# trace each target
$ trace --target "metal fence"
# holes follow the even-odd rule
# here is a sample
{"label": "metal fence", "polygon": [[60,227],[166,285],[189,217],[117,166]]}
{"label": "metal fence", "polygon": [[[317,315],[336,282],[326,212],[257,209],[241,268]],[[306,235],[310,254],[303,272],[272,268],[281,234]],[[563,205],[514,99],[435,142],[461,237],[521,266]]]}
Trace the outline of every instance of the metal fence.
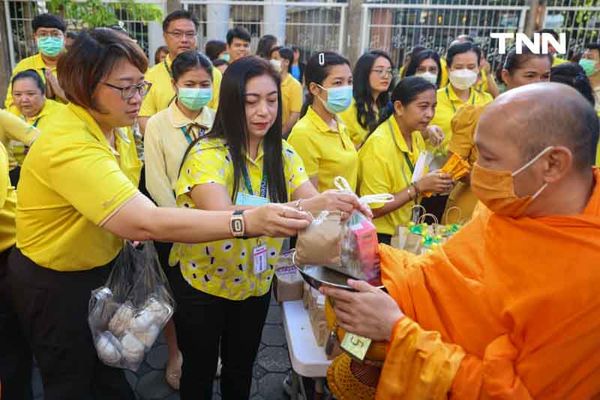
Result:
{"label": "metal fence", "polygon": [[569,58],[580,52],[587,42],[600,42],[600,1],[596,0],[549,0],[545,11],[544,22],[544,27],[554,29],[557,31],[566,33],[569,50]]}
{"label": "metal fence", "polygon": [[514,32],[523,30],[530,7],[527,0],[512,0],[499,2],[482,0],[443,0],[437,1],[425,0],[415,1],[399,0],[382,3],[363,3],[363,17],[361,37],[362,50],[375,49],[384,49],[388,51],[397,65],[402,65],[407,56],[417,44],[434,50],[443,55],[450,43],[460,34],[467,34],[475,38],[494,67],[502,58],[497,53],[497,43],[491,41],[490,32]]}
{"label": "metal fence", "polygon": [[301,48],[305,57],[313,51],[326,50],[336,50],[340,52],[344,51],[345,15],[347,6],[346,2],[292,1],[280,1],[274,0],[252,1],[187,0],[183,2],[184,7],[199,17],[201,24],[199,35],[201,47],[210,39],[225,40],[225,34],[227,30],[235,26],[244,26],[252,35],[251,48],[255,50],[260,37],[265,34],[272,34],[276,36],[281,44],[295,45]]}

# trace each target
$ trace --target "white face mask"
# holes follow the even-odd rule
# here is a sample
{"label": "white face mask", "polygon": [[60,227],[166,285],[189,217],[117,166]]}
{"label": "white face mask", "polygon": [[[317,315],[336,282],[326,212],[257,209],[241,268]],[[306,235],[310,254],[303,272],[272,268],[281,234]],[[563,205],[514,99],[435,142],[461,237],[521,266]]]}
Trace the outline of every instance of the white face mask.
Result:
{"label": "white face mask", "polygon": [[434,85],[437,85],[437,79],[438,75],[428,71],[425,72],[415,73],[415,76],[421,77],[429,82]]}
{"label": "white face mask", "polygon": [[273,59],[271,59],[270,62],[273,67],[278,73],[281,72],[282,64],[281,60]]}
{"label": "white face mask", "polygon": [[454,70],[450,71],[449,75],[449,79],[452,85],[456,88],[460,90],[466,90],[473,86],[476,82],[478,76],[476,72],[468,69],[462,69],[458,70]]}

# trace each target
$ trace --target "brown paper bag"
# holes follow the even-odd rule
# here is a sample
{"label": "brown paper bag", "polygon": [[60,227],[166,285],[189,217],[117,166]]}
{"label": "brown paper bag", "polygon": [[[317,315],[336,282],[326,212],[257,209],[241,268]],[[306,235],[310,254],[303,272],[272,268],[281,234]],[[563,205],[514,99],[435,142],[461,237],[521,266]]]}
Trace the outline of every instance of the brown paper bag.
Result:
{"label": "brown paper bag", "polygon": [[343,226],[341,222],[341,212],[324,212],[304,231],[299,233],[296,245],[296,253],[295,260],[297,265],[313,265],[331,267],[341,267],[341,255],[343,235]]}

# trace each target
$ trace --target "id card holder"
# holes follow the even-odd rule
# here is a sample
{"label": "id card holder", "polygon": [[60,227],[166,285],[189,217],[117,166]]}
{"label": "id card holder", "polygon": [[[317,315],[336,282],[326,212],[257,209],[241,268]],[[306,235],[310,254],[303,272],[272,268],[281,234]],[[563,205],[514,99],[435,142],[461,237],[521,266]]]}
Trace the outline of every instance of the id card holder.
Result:
{"label": "id card holder", "polygon": [[253,264],[254,274],[258,275],[262,273],[268,269],[267,250],[267,246],[259,241],[256,246],[253,250]]}
{"label": "id card holder", "polygon": [[363,361],[370,346],[372,341],[371,339],[347,332],[346,333],[343,340],[341,344],[341,348],[353,357],[360,361]]}
{"label": "id card holder", "polygon": [[269,199],[262,197],[245,193],[240,192],[237,196],[236,201],[236,205],[245,206],[260,206],[265,205],[270,203]]}

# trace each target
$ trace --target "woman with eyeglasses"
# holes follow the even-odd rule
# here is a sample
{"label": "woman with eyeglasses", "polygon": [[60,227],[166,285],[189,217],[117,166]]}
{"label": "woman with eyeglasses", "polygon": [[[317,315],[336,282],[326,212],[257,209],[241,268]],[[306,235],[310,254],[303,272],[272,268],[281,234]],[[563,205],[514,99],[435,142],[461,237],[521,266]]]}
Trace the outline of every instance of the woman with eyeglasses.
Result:
{"label": "woman with eyeglasses", "polygon": [[12,300],[22,328],[39,366],[44,386],[44,399],[134,399],[122,370],[105,366],[97,357],[87,320],[90,292],[105,283],[115,259],[123,247],[124,240],[153,240],[193,243],[237,237],[271,236],[282,237],[293,235],[308,225],[310,217],[299,210],[281,205],[268,205],[251,209],[237,215],[230,211],[208,211],[157,207],[136,189],[141,165],[136,153],[133,138],[118,127],[131,126],[139,111],[143,96],[150,88],[144,77],[148,62],[143,52],[134,41],[109,29],[97,29],[81,34],[69,52],[60,59],[58,66],[60,82],[70,102],[63,111],[57,113],[28,155],[22,170],[16,218],[17,232],[16,245],[8,259],[8,277]]}
{"label": "woman with eyeglasses", "polygon": [[361,146],[369,133],[375,131],[390,104],[390,88],[394,77],[392,60],[386,52],[374,50],[364,54],[358,59],[353,72],[353,102],[350,107],[339,115],[346,126],[348,134],[357,148]]}

